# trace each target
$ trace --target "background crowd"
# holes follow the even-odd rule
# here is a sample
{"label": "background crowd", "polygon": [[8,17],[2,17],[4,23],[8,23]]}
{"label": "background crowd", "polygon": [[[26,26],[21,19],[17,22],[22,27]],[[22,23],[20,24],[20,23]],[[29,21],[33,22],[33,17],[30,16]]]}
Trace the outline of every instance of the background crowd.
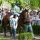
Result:
{"label": "background crowd", "polygon": [[[19,7],[15,5],[14,8],[13,12],[10,10],[6,8],[2,8],[2,11],[0,8],[0,24],[3,17],[4,16],[6,15],[5,11],[8,11],[10,16],[10,12],[13,16],[14,14],[19,16],[20,16],[20,15],[23,10],[23,8],[21,11]],[[29,14],[31,17],[33,21],[32,25],[33,24],[35,23],[39,25],[40,25],[40,10],[34,11],[36,10],[31,10],[29,13]]]}

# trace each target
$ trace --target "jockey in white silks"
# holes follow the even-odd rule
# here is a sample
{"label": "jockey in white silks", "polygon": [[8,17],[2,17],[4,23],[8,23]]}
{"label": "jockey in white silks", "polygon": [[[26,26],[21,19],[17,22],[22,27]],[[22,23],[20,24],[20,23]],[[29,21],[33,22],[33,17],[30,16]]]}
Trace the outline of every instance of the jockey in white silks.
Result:
{"label": "jockey in white silks", "polygon": [[20,11],[20,6],[19,8],[16,4],[14,7],[14,11],[13,9],[14,13],[15,14],[19,16],[20,14],[19,15]]}

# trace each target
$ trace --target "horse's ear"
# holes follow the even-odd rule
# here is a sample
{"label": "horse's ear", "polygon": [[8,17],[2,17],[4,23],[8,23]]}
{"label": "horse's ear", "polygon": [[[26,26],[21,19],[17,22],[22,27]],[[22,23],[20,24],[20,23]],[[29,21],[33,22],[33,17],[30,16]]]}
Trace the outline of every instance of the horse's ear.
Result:
{"label": "horse's ear", "polygon": [[25,10],[27,10],[26,8]]}
{"label": "horse's ear", "polygon": [[28,9],[25,9],[25,12],[28,12]]}

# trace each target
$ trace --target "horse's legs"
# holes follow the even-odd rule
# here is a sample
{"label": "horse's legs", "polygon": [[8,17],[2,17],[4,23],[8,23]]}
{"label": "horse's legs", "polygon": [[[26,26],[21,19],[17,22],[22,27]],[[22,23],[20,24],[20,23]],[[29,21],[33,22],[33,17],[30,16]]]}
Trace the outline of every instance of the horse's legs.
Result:
{"label": "horse's legs", "polygon": [[6,36],[6,27],[4,27],[4,36]]}
{"label": "horse's legs", "polygon": [[9,33],[10,31],[10,36],[12,36],[12,32],[11,27],[8,27]]}
{"label": "horse's legs", "polygon": [[9,28],[10,36],[12,36],[12,33],[11,28]]}
{"label": "horse's legs", "polygon": [[12,30],[10,28],[10,36],[12,36]]}

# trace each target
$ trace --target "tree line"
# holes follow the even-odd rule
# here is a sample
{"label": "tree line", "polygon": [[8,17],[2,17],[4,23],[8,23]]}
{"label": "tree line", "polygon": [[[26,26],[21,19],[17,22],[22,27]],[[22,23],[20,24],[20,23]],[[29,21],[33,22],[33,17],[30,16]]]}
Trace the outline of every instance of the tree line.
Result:
{"label": "tree line", "polygon": [[37,9],[40,8],[40,0],[0,0],[0,5],[4,2],[2,1],[6,1],[11,4],[12,8],[14,6],[16,2],[18,2],[20,7],[23,8],[33,9]]}

